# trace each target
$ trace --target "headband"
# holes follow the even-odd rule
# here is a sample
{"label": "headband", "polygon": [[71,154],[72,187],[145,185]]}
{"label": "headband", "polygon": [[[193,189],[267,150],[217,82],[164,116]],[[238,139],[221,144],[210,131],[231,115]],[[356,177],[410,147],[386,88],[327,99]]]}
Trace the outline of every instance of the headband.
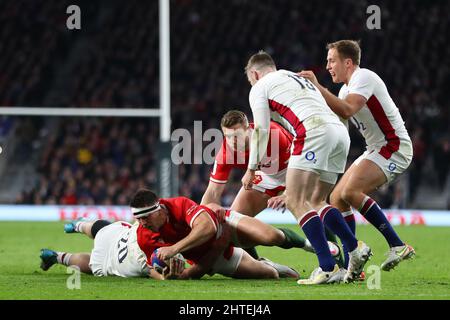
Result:
{"label": "headband", "polygon": [[159,202],[157,202],[153,205],[148,207],[140,208],[131,208],[131,212],[132,212],[135,218],[139,218],[144,217],[161,209]]}

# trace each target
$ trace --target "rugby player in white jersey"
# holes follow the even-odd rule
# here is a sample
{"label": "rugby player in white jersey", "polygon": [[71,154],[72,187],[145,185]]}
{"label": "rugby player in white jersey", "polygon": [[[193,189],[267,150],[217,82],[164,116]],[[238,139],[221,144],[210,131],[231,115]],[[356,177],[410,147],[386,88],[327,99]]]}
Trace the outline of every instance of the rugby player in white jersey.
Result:
{"label": "rugby player in white jersey", "polygon": [[144,277],[149,275],[149,269],[146,262],[146,255],[140,248],[138,244],[136,231],[139,226],[137,223],[133,225],[123,221],[112,223],[105,220],[98,220],[94,221],[80,221],[66,224],[64,228],[66,233],[82,233],[94,240],[94,247],[91,253],[78,253],[58,252],[48,249],[41,249],[41,268],[45,271],[49,269],[52,265],[57,263],[69,266],[75,266],[79,267],[81,272],[95,275],[96,276]]}
{"label": "rugby player in white jersey", "polygon": [[355,223],[351,208],[355,208],[373,225],[381,232],[386,239],[390,247],[387,258],[382,264],[382,269],[388,271],[395,267],[403,260],[413,257],[415,253],[414,249],[400,239],[376,202],[367,195],[381,186],[394,180],[407,169],[412,160],[413,154],[412,143],[398,109],[391,97],[383,80],[374,72],[365,68],[360,68],[361,49],[357,41],[349,40],[341,40],[327,45],[328,53],[326,67],[330,74],[334,83],[344,83],[337,97],[320,85],[312,71],[303,71],[298,74],[308,79],[320,90],[330,108],[338,115],[345,119],[350,119],[363,136],[367,145],[366,150],[351,166],[343,176],[331,194],[331,204],[336,207],[343,213],[353,232],[355,232]]}
{"label": "rugby player in white jersey", "polygon": [[[217,205],[199,206],[193,201],[183,197],[160,200],[170,206],[170,222],[162,220],[160,216],[153,218],[148,214],[141,216],[136,214],[139,210],[132,209],[138,222],[133,225],[123,221],[112,223],[105,220],[87,221],[83,220],[66,224],[64,228],[66,233],[82,233],[94,240],[94,247],[91,253],[79,253],[59,252],[49,249],[41,249],[41,269],[46,271],[56,264],[78,267],[81,272],[100,277],[110,276],[131,277],[149,277],[160,280],[179,278],[181,274],[186,277],[200,278],[206,271],[223,275],[250,278],[267,278],[290,277],[298,278],[297,272],[289,267],[276,263],[267,259],[256,260],[248,256],[242,259],[245,254],[242,249],[234,246],[258,245],[262,243],[255,243],[251,234],[246,234],[245,230],[239,233],[240,237],[236,238],[237,231],[229,232],[226,237],[223,230],[231,230],[235,227],[226,228],[223,213],[227,210]],[[189,223],[183,224],[183,220],[176,219],[196,219],[197,215],[188,213],[194,210],[208,210],[214,219],[208,220],[221,225],[220,229],[223,236],[209,239],[208,245],[192,250],[183,252],[188,262],[196,267],[184,273],[185,260],[176,257],[168,257],[168,266],[163,269],[161,274],[151,267],[150,257],[156,248],[160,248],[160,252],[175,244],[163,240],[173,240],[172,236],[179,233],[182,239],[184,230],[192,230]],[[143,227],[162,221],[174,227],[167,226],[156,236],[148,229]],[[140,190],[140,200],[147,190]],[[200,226],[201,234],[208,231]],[[222,214],[217,213],[222,210]]]}
{"label": "rugby player in white jersey", "polygon": [[359,276],[371,254],[370,248],[361,241],[357,240],[339,211],[326,203],[327,197],[336,183],[339,173],[344,172],[350,141],[346,128],[337,116],[330,110],[320,92],[310,81],[292,72],[284,70],[277,70],[275,63],[269,54],[261,51],[250,58],[245,69],[249,81],[252,86],[249,96],[249,100],[253,115],[254,127],[252,135],[248,168],[242,180],[245,189],[250,189],[257,169],[267,150],[269,128],[271,119],[279,123],[294,136],[286,177],[286,206],[293,213],[316,252],[319,262],[319,267],[313,271],[310,278],[298,280],[298,284],[317,284],[339,282],[341,272],[331,256],[325,237],[324,224],[337,235],[350,251],[350,262],[343,281],[353,281]]}

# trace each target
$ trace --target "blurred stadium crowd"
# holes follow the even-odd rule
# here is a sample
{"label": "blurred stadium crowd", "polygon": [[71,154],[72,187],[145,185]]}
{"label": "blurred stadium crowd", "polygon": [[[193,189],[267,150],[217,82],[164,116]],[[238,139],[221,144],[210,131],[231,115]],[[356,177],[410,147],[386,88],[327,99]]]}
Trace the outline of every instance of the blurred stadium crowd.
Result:
{"label": "blurred stadium crowd", "polygon": [[[380,30],[368,30],[366,25],[368,1],[345,1],[231,0],[225,1],[190,0],[171,0],[172,129],[185,128],[192,130],[194,120],[203,120],[203,129],[219,127],[221,115],[229,109],[243,109],[251,117],[248,101],[249,85],[243,72],[246,59],[257,50],[264,49],[273,55],[279,67],[293,70],[310,69],[315,71],[320,81],[336,93],[339,87],[332,84],[325,69],[326,43],[344,38],[360,39],[362,48],[362,66],[372,69],[383,78],[406,123],[414,144],[414,160],[409,172],[396,184],[380,190],[376,197],[382,207],[411,207],[421,185],[428,185],[442,193],[446,186],[450,160],[449,100],[444,89],[449,82],[450,48],[447,41],[449,1],[377,1],[381,8],[382,22]],[[0,106],[100,107],[158,107],[158,1],[42,1],[11,0],[0,2],[0,93]],[[158,119],[104,118],[54,118],[4,117],[0,118],[0,140],[16,139],[16,153],[8,155],[8,166],[19,166],[34,154],[36,175],[28,177],[14,201],[18,203],[61,204],[125,204],[138,186],[156,187],[156,150],[159,134]],[[209,165],[186,165],[179,166],[181,194],[199,201],[208,183]],[[66,7],[71,4],[79,4],[82,14],[82,30],[69,32],[66,27]],[[223,200],[225,204],[230,204],[240,185],[240,172],[234,174]],[[358,133],[351,129],[352,147],[348,160],[353,160],[361,153],[364,146]]]}

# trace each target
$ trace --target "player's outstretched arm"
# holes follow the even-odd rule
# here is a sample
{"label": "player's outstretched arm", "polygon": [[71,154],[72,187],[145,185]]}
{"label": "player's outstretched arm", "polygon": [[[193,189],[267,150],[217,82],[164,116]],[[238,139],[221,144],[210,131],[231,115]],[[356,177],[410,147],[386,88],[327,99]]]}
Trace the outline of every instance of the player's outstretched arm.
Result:
{"label": "player's outstretched arm", "polygon": [[211,271],[214,264],[218,258],[222,255],[224,251],[229,245],[231,237],[231,232],[229,226],[223,223],[223,230],[222,234],[218,239],[214,241],[210,248],[198,263],[189,268],[185,269],[178,279],[198,279]]}
{"label": "player's outstretched arm", "polygon": [[203,210],[198,213],[198,215],[193,222],[191,232],[184,238],[173,245],[172,246],[162,247],[158,250],[158,258],[163,260],[167,260],[174,256],[178,253],[184,252],[201,245],[213,237],[216,233],[216,227],[213,221],[206,211]]}

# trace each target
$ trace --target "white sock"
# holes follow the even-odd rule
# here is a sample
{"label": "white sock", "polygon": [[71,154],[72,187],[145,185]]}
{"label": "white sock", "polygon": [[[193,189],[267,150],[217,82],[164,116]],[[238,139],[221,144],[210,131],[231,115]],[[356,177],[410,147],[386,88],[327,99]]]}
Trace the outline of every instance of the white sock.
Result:
{"label": "white sock", "polygon": [[77,223],[76,221],[75,228],[75,232],[82,233],[83,233],[82,225],[84,224],[84,221],[78,221]]}
{"label": "white sock", "polygon": [[353,211],[351,210],[349,211],[341,212],[342,215],[345,219],[345,217],[353,215]]}
{"label": "white sock", "polygon": [[70,264],[70,259],[72,255],[71,253],[61,252],[57,252],[57,262],[60,264],[64,264],[62,265],[69,266]]}

